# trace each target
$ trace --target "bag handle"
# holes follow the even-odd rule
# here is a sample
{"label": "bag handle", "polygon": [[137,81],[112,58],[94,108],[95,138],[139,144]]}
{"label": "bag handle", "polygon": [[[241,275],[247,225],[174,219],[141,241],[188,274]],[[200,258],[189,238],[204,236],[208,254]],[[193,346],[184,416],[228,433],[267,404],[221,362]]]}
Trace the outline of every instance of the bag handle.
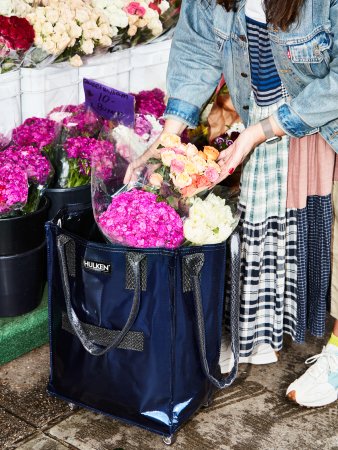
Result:
{"label": "bag handle", "polygon": [[68,267],[70,262],[67,263],[65,248],[66,244],[73,241],[71,238],[65,235],[60,235],[57,239],[57,245],[62,281],[63,290],[65,298],[67,313],[69,321],[76,335],[86,350],[93,356],[100,356],[106,353],[110,350],[119,346],[133,325],[138,315],[140,305],[141,289],[141,261],[145,258],[145,254],[133,253],[129,261],[134,277],[134,294],[133,301],[129,316],[126,323],[123,328],[112,340],[107,346],[101,346],[96,344],[91,340],[74,310],[71,303],[71,294],[68,276]]}
{"label": "bag handle", "polygon": [[231,304],[230,309],[231,331],[232,340],[231,345],[234,356],[234,365],[228,376],[220,379],[215,378],[210,372],[206,354],[206,338],[205,325],[199,275],[204,263],[203,254],[193,254],[185,256],[185,261],[190,274],[195,308],[197,325],[198,344],[202,366],[204,373],[211,383],[219,389],[222,389],[231,385],[237,376],[239,355],[239,329],[240,287],[240,244],[239,235],[236,231],[230,238],[231,268]]}

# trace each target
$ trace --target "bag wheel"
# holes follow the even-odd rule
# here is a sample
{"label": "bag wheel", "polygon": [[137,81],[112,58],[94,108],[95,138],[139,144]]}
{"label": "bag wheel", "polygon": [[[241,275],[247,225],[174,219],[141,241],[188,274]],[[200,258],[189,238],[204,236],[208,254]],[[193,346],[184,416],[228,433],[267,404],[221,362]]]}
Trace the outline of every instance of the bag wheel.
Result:
{"label": "bag wheel", "polygon": [[76,405],[73,403],[68,403],[70,410],[73,411],[76,409]]}
{"label": "bag wheel", "polygon": [[213,402],[213,399],[211,398],[205,402],[202,406],[203,408],[207,408],[211,406]]}
{"label": "bag wheel", "polygon": [[169,446],[175,443],[176,439],[176,436],[174,435],[172,435],[168,437],[163,437],[163,439],[162,439],[164,444]]}

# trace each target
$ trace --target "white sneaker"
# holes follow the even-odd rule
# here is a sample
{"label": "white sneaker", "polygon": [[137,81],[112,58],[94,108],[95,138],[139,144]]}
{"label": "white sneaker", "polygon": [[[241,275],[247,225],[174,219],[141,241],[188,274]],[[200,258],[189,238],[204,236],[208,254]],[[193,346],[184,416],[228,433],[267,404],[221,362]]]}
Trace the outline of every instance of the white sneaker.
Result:
{"label": "white sneaker", "polygon": [[[263,343],[255,347],[251,355],[247,357],[239,357],[239,363],[248,363],[256,365],[261,365],[273,363],[277,362],[278,358],[276,353],[271,346],[271,345]],[[221,351],[219,365],[220,363],[221,373],[229,373],[234,365],[234,358],[233,354],[231,350],[231,345],[227,345],[224,338],[222,336],[221,347]]]}
{"label": "white sneaker", "polygon": [[338,350],[336,346],[328,344],[321,353],[306,360],[306,364],[310,364],[314,363],[303,375],[292,383],[288,388],[286,394],[290,400],[292,400],[303,406],[312,407],[318,407],[326,405],[336,401],[338,397]]}

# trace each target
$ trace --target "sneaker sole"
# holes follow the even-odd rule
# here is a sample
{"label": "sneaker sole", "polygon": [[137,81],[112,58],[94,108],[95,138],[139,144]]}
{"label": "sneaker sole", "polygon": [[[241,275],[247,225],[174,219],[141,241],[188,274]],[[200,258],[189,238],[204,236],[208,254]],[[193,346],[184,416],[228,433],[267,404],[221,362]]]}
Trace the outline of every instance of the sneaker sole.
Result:
{"label": "sneaker sole", "polygon": [[322,407],[328,405],[337,401],[338,399],[338,389],[335,394],[334,392],[333,392],[320,400],[321,401],[311,402],[299,402],[296,397],[295,395],[295,399],[290,398],[289,395],[290,394],[295,391],[293,391],[289,392],[287,396],[287,397],[291,402],[296,403],[301,406],[311,408],[318,407]]}
{"label": "sneaker sole", "polygon": [[[266,354],[252,355],[248,357],[240,357],[239,360],[239,364],[265,365],[274,363],[278,362],[278,357],[276,352],[270,352]],[[224,373],[229,373],[231,370],[233,366],[233,361],[232,359],[228,359],[224,361],[220,361],[221,372]]]}

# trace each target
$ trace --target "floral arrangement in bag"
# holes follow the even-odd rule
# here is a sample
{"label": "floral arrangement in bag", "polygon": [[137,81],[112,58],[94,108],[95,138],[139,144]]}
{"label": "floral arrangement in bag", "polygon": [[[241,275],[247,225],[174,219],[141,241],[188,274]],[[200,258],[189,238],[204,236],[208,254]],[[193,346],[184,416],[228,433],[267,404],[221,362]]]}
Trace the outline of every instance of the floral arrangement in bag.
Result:
{"label": "floral arrangement in bag", "polygon": [[0,16],[0,74],[5,73],[14,69],[18,69],[22,63],[25,55],[34,42],[34,29],[26,19],[14,16],[10,17]]}
{"label": "floral arrangement in bag", "polygon": [[[173,249],[183,245],[203,245],[224,242],[238,224],[238,215],[234,214],[226,199],[207,190],[218,178],[220,168],[215,160],[219,152],[211,147],[205,148],[203,153],[192,144],[183,144],[178,136],[163,134],[161,140],[161,159],[150,161],[150,164],[161,165],[149,176],[141,174],[138,181],[127,186],[116,192],[109,190],[109,181],[101,179],[94,166],[92,172],[92,194],[94,213],[98,225],[102,232],[110,242],[140,248],[161,247]],[[102,200],[102,193],[106,194]]]}
{"label": "floral arrangement in bag", "polygon": [[13,145],[0,152],[0,219],[10,217],[26,214],[36,211],[39,205],[41,197],[53,178],[54,171],[47,157],[42,153],[38,147],[28,146]]}

